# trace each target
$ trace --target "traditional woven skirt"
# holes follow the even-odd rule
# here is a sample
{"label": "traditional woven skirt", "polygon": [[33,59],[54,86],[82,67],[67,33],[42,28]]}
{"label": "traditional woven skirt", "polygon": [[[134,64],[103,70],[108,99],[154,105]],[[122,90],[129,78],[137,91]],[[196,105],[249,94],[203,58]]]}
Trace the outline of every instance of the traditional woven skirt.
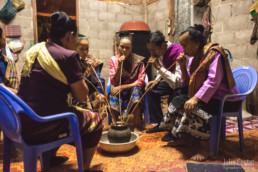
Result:
{"label": "traditional woven skirt", "polygon": [[[138,103],[142,95],[141,88],[139,87],[135,87],[130,90],[121,92],[120,99],[121,106],[122,108],[121,110],[123,115],[127,114],[126,113],[127,107],[128,105],[128,110],[130,113],[136,103]],[[120,112],[119,95],[113,96],[110,95],[109,97],[111,109],[115,111]],[[138,106],[142,109],[142,111],[144,110],[144,106],[143,101],[142,99]],[[131,102],[130,100],[131,97]]]}
{"label": "traditional woven skirt", "polygon": [[[22,130],[22,134],[25,141],[29,144],[40,144],[45,143],[56,140],[59,138],[66,137],[69,133],[69,124],[67,119],[62,119],[50,122],[44,123],[38,123],[31,119],[25,114],[21,114]],[[74,112],[78,119],[79,128],[82,142],[82,147],[85,148],[95,147],[98,143],[102,134],[103,125],[101,116],[99,113],[76,107],[70,107],[70,112]]]}
{"label": "traditional woven skirt", "polygon": [[196,110],[189,115],[186,115],[183,108],[177,110],[174,105],[171,102],[166,113],[160,125],[160,128],[163,129],[170,131],[173,136],[177,138],[181,136],[179,135],[184,133],[192,135],[196,138],[203,139],[209,139],[210,135],[210,125],[209,120],[211,119],[212,115],[197,107],[197,110]]}

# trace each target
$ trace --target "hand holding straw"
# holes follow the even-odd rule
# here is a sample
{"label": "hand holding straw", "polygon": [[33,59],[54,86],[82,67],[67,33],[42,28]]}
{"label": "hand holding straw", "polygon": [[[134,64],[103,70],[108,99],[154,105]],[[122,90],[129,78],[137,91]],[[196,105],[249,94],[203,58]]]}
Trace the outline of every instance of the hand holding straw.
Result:
{"label": "hand holding straw", "polygon": [[[133,94],[137,85],[136,85],[133,90],[128,103],[127,106],[126,110],[125,113],[126,111],[125,117],[123,118],[122,116],[121,121],[121,125],[123,125],[123,123],[124,119],[127,115],[128,113],[127,114],[128,110],[132,97]],[[145,73],[146,69],[148,68],[149,64],[147,64],[143,72],[141,73]],[[137,83],[138,85],[139,78],[138,76]]]}
{"label": "hand holding straw", "polygon": [[[100,80],[100,79],[97,74],[93,66],[91,65],[93,71],[97,78],[97,81],[100,85],[103,92],[104,92],[104,96],[105,96],[108,107],[109,110],[112,118],[112,123],[116,125],[113,117],[110,105],[108,99],[107,95]],[[92,81],[90,81],[85,77],[84,77],[93,87],[93,88],[100,93],[99,90],[97,90],[97,88],[90,82]],[[87,66],[85,64],[81,63],[81,64],[86,70]],[[94,76],[93,78],[96,80],[96,79]]]}
{"label": "hand holding straw", "polygon": [[[122,116],[122,110],[120,98],[121,98],[121,82],[123,67],[123,61],[122,59],[121,66],[120,77],[119,84],[120,88],[119,86],[119,102],[120,112],[120,116]],[[123,54],[123,56],[124,56],[124,55]]]}
{"label": "hand holding straw", "polygon": [[[129,120],[129,116],[130,118],[131,116],[140,102],[141,102],[142,99],[145,95],[151,88],[150,86],[145,92],[137,103],[132,111],[128,117],[126,122],[124,123],[127,124]],[[166,69],[166,70],[163,74],[159,76],[156,80],[158,80],[162,77],[163,77],[166,72],[175,65],[177,61],[175,61],[171,66],[170,65],[168,69]]]}

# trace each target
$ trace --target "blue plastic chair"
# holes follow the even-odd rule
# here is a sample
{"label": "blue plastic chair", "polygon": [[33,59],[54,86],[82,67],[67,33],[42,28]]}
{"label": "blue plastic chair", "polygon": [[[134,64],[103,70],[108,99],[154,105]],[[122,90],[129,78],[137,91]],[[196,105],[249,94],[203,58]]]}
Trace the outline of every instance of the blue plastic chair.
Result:
{"label": "blue plastic chair", "polygon": [[[105,87],[105,79],[99,77],[100,80],[103,87],[104,91],[103,91],[99,82],[99,81],[98,82],[96,81],[95,80],[99,80],[96,78],[95,76],[94,82],[94,83],[92,81],[92,85],[93,84],[95,85],[97,90],[100,94],[104,95]],[[87,83],[88,82],[85,78],[85,82]]]}
{"label": "blue plastic chair", "polygon": [[[62,113],[44,117],[39,116],[22,100],[16,95],[11,92],[4,86],[0,85],[0,124],[2,128],[4,135],[4,147],[3,172],[10,172],[10,157],[11,147],[14,146],[23,150],[24,166],[24,172],[36,172],[37,168],[37,158],[40,157],[42,170],[49,170],[50,166],[50,150],[58,147],[64,144],[74,142],[76,147],[79,172],[83,172],[83,162],[81,140],[79,131],[77,118],[75,114],[70,112]],[[53,121],[59,119],[66,118],[69,122],[70,131],[69,136],[52,142],[38,145],[29,145],[25,143],[21,134],[22,128],[18,113],[24,113],[34,120],[38,122],[46,122]]]}
{"label": "blue plastic chair", "polygon": [[[147,93],[144,97],[144,101],[145,107],[144,115],[145,123],[149,123],[149,111],[148,104]],[[107,94],[108,96],[111,91],[111,82],[109,77],[107,85]],[[109,124],[112,123],[112,119],[110,114],[108,114],[108,122]],[[148,77],[149,76],[145,75],[145,85],[149,84],[148,83]]]}
{"label": "blue plastic chair", "polygon": [[237,94],[225,95],[223,99],[220,101],[219,114],[215,116],[211,119],[210,126],[210,130],[211,134],[210,139],[210,150],[212,154],[212,156],[217,156],[219,145],[219,138],[225,139],[226,120],[225,116],[233,117],[237,117],[238,123],[239,136],[240,144],[240,149],[242,153],[244,149],[243,131],[242,118],[242,104],[238,112],[226,112],[228,113],[223,112],[223,109],[225,101],[229,98],[236,97],[242,97],[243,102],[246,97],[246,96],[252,92],[256,86],[257,82],[257,73],[255,69],[250,66],[242,66],[232,70],[236,85],[239,91],[239,94]]}
{"label": "blue plastic chair", "polygon": [[100,78],[101,83],[103,87],[104,91],[102,89],[99,83],[98,82],[98,86],[96,87],[100,94],[101,93],[103,95],[104,95],[105,87],[105,82],[104,78]]}

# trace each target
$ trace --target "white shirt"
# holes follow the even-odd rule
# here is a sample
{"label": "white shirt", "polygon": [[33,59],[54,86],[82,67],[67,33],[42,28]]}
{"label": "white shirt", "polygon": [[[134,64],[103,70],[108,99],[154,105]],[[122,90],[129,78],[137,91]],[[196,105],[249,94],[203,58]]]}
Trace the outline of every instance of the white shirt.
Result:
{"label": "white shirt", "polygon": [[[171,88],[173,89],[180,88],[182,87],[181,76],[181,70],[179,65],[177,64],[179,63],[174,64],[176,65],[175,71],[173,73],[166,69],[163,64],[163,56],[158,59],[161,66],[161,67],[157,72],[157,76],[155,80],[156,80],[161,76],[159,75],[164,75],[161,78],[167,83],[168,83]],[[172,43],[168,42],[167,45],[168,43],[167,48]]]}

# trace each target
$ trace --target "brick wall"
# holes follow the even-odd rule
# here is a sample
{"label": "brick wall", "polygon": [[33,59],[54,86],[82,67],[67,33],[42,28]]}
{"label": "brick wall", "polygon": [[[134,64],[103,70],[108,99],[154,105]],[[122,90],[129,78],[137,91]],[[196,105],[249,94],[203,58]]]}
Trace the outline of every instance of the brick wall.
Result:
{"label": "brick wall", "polygon": [[[25,51],[30,48],[30,43],[32,42],[33,44],[34,40],[34,36],[33,23],[33,16],[31,0],[22,0],[24,1],[26,5],[25,8],[18,12],[17,13],[15,17],[9,24],[12,25],[20,25],[21,29],[22,37],[20,38],[26,41],[24,48],[21,53],[20,56],[20,58],[17,64],[20,70],[23,64],[23,57],[22,57]],[[0,7],[3,7],[5,3],[5,1],[0,1]],[[0,20],[0,25],[4,25],[3,24]]]}
{"label": "brick wall", "polygon": [[151,30],[151,31],[155,31],[158,30],[162,32],[166,37],[167,40],[168,38],[168,33],[167,24],[169,13],[169,1],[167,0],[160,0],[148,5],[147,8],[147,23]]}
{"label": "brick wall", "polygon": [[211,0],[211,6],[212,14],[214,17],[212,21],[213,32],[212,37],[212,42],[217,42],[223,45],[223,46],[231,51],[233,57],[233,61],[231,64],[232,68],[236,68],[236,67],[244,65],[248,65],[253,66],[258,71],[258,42],[253,45],[250,44],[250,40],[253,28],[254,22],[250,21],[251,17],[248,10],[254,2],[251,0]]}
{"label": "brick wall", "polygon": [[[160,0],[158,1],[148,5],[147,10],[148,15],[147,16],[147,23],[152,31],[160,30],[165,36],[167,41],[169,39],[168,36],[168,23],[167,23],[169,16],[169,0]],[[190,17],[191,19],[190,6],[188,2],[189,1],[175,0],[175,25],[174,42],[178,43],[178,38],[180,33],[186,28],[190,25]],[[155,68],[152,70],[153,76],[154,76],[156,72]]]}
{"label": "brick wall", "polygon": [[113,38],[115,33],[119,31],[120,27],[124,22],[134,20],[138,20],[143,21],[143,10],[144,12],[143,6],[131,5],[111,3],[94,0],[80,0],[80,6],[79,11],[80,15],[79,20],[79,25],[80,33],[87,35],[89,37],[90,47],[90,53],[95,55],[98,58],[102,59],[104,62],[104,66],[100,75],[105,78],[106,82],[109,75],[109,60],[112,55],[113,57]]}

